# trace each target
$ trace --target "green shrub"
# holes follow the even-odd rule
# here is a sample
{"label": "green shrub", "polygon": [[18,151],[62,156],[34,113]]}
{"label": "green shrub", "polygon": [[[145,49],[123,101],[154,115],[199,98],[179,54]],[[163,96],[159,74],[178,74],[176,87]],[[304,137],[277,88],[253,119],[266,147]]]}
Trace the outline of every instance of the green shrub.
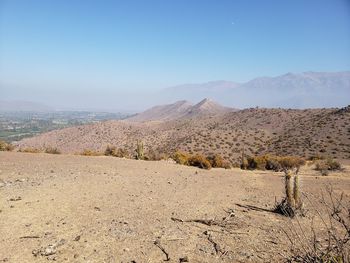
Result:
{"label": "green shrub", "polygon": [[12,151],[14,148],[15,147],[11,144],[4,141],[0,140],[0,151]]}

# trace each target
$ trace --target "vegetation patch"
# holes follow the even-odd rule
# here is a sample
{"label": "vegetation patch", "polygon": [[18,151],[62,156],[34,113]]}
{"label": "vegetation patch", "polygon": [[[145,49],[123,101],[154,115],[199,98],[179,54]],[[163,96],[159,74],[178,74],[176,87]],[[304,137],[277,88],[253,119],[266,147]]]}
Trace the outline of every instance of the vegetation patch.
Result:
{"label": "vegetation patch", "polygon": [[103,155],[99,152],[92,150],[86,149],[80,153],[80,155],[87,156],[99,156]]}
{"label": "vegetation patch", "polygon": [[12,151],[14,148],[15,147],[11,144],[4,141],[0,140],[0,151]]}
{"label": "vegetation patch", "polygon": [[61,152],[55,147],[48,147],[45,149],[45,153],[54,154],[61,154]]}
{"label": "vegetation patch", "polygon": [[341,164],[337,161],[331,158],[327,158],[325,159],[316,161],[315,168],[315,170],[319,171],[322,175],[328,175],[330,171],[338,171],[342,170]]}

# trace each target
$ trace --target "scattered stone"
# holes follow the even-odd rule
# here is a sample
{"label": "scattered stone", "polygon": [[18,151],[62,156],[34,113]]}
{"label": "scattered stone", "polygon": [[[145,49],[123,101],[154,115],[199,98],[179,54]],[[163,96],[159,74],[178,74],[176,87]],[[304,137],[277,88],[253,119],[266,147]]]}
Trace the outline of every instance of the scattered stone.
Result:
{"label": "scattered stone", "polygon": [[94,207],[94,208],[96,211],[100,211],[102,210],[98,207]]}
{"label": "scattered stone", "polygon": [[81,237],[80,235],[79,235],[75,237],[74,240],[75,241],[79,241]]}
{"label": "scattered stone", "polygon": [[47,259],[52,260],[56,260],[56,257],[49,257],[55,254],[56,254],[57,250],[58,247],[64,245],[66,241],[64,240],[66,239],[61,239],[61,240],[54,244],[51,244],[46,247],[38,249],[33,250],[32,253],[36,258],[39,255],[48,257]]}
{"label": "scattered stone", "polygon": [[20,179],[16,179],[15,182],[25,182],[27,180],[23,178]]}
{"label": "scattered stone", "polygon": [[179,259],[179,261],[180,263],[185,262],[189,262],[188,257],[186,256]]}

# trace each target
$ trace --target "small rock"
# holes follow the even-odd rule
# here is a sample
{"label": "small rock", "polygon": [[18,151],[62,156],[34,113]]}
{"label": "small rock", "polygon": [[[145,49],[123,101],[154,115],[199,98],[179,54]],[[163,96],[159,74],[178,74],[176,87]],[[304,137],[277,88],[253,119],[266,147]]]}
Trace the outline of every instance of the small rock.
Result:
{"label": "small rock", "polygon": [[189,262],[188,257],[186,256],[179,259],[179,261],[180,263],[185,262]]}
{"label": "small rock", "polygon": [[48,256],[52,255],[56,253],[56,249],[55,246],[51,245],[50,245],[47,247],[42,251],[41,252],[40,254],[43,256]]}
{"label": "small rock", "polygon": [[75,241],[79,241],[81,237],[80,235],[79,235],[75,237],[74,240]]}
{"label": "small rock", "polygon": [[98,207],[94,207],[94,208],[96,211],[100,211],[102,210]]}

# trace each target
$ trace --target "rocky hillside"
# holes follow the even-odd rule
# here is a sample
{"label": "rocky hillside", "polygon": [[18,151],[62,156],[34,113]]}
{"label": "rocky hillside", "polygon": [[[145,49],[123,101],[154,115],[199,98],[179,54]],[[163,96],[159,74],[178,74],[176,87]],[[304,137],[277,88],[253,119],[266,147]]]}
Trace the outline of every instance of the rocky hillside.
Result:
{"label": "rocky hillside", "polygon": [[222,106],[215,102],[211,100],[206,98],[201,101],[197,104],[193,105],[189,102],[184,100],[176,102],[172,104],[157,106],[151,108],[128,119],[130,121],[144,122],[147,121],[166,121],[178,119],[192,118],[194,117],[214,115],[226,113],[234,110],[234,109]]}
{"label": "rocky hillside", "polygon": [[178,149],[190,152],[210,154],[218,153],[231,162],[237,162],[243,147],[248,155],[268,153],[283,155],[292,154],[306,157],[321,155],[350,159],[350,112],[346,109],[309,109],[305,110],[252,108],[213,116],[201,116],[167,121],[153,122],[109,121],[54,131],[20,141],[17,146],[18,149],[27,147],[44,148],[49,146],[56,147],[64,153],[77,153],[87,149],[103,152],[108,145],[113,145],[117,147],[126,149],[133,155],[137,140],[143,140],[147,152],[153,152],[170,154]]}

